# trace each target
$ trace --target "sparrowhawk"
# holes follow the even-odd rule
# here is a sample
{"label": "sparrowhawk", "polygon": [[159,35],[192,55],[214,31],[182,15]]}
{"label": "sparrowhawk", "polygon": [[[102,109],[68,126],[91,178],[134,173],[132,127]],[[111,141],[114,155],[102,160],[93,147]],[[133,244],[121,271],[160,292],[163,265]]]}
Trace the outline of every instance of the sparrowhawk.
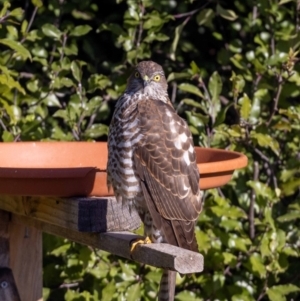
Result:
{"label": "sparrowhawk", "polygon": [[[164,242],[187,249],[198,252],[198,248],[194,232],[195,224],[202,207],[201,193],[199,189],[199,173],[196,162],[196,156],[191,133],[186,122],[177,115],[168,96],[167,87],[167,81],[162,67],[153,61],[143,61],[138,64],[129,78],[125,92],[118,100],[109,130],[108,143],[108,163],[107,167],[108,179],[108,185],[112,186],[117,200],[122,200],[123,203],[136,208],[144,224],[145,235],[153,242],[159,243]],[[174,296],[176,272],[165,270],[160,285],[159,300],[172,300]]]}

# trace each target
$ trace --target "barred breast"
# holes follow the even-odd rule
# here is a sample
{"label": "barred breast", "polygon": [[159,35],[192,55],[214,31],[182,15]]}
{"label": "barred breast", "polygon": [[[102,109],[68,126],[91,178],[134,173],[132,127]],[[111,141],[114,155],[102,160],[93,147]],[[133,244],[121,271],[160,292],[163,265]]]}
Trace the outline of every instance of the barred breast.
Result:
{"label": "barred breast", "polygon": [[118,101],[112,121],[109,129],[108,144],[108,163],[107,167],[108,179],[108,185],[113,187],[116,198],[123,201],[131,201],[135,199],[137,195],[141,193],[141,189],[139,181],[134,172],[133,163],[133,155],[134,145],[139,142],[142,137],[142,135],[139,130],[138,123],[138,119],[136,118],[137,112],[135,104],[138,100],[138,95],[134,95],[124,94]]}

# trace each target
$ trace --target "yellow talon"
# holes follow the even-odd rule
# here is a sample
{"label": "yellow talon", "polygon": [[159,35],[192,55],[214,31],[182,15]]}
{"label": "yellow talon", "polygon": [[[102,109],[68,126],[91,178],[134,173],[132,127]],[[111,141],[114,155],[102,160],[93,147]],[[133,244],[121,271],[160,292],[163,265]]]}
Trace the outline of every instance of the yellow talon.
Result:
{"label": "yellow talon", "polygon": [[137,245],[142,244],[148,244],[152,243],[151,239],[147,236],[147,237],[144,238],[146,239],[135,239],[130,243],[131,245],[130,252],[132,253],[136,247]]}

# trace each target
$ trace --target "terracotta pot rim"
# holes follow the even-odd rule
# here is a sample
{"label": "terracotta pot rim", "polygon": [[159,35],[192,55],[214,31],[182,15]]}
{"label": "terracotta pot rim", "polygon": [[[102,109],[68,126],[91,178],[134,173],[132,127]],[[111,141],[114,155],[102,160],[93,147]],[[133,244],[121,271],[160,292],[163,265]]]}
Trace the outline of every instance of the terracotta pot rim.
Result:
{"label": "terracotta pot rim", "polygon": [[220,149],[215,148],[211,148],[195,147],[197,152],[200,148],[201,152],[211,152],[218,153],[221,155],[227,156],[230,155],[230,158],[226,157],[226,159],[221,161],[216,161],[205,163],[199,163],[197,164],[199,168],[200,173],[211,174],[222,171],[224,172],[228,171],[232,171],[246,167],[248,162],[248,158],[243,154],[235,151],[231,151]]}
{"label": "terracotta pot rim", "polygon": [[[18,195],[61,196],[65,197],[76,196],[106,196],[113,195],[113,192],[107,190],[106,182],[107,142],[83,141],[43,141],[31,142],[10,142],[0,143],[0,194]],[[227,183],[230,179],[235,169],[242,168],[247,165],[247,157],[243,154],[236,152],[212,148],[206,148],[196,147],[197,159],[197,165],[200,171],[200,188],[204,190],[221,186]]]}

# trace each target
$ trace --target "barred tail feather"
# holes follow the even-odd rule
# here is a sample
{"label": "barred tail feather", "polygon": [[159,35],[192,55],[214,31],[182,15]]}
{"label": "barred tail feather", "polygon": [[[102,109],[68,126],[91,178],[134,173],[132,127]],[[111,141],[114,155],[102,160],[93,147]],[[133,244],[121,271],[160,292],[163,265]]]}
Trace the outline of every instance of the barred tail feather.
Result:
{"label": "barred tail feather", "polygon": [[158,301],[173,301],[175,296],[176,277],[176,273],[178,272],[167,270],[163,270],[162,278],[161,278],[159,291],[158,296]]}

